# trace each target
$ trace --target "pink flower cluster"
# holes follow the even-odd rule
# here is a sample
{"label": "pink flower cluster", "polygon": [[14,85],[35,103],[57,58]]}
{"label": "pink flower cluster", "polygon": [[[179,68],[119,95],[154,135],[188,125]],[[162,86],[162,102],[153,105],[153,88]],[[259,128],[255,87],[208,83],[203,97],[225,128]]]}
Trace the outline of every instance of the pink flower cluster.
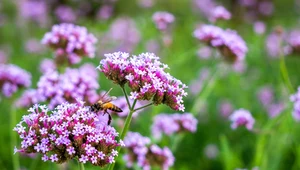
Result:
{"label": "pink flower cluster", "polygon": [[294,30],[290,32],[287,38],[287,40],[286,40],[288,45],[285,47],[286,51],[285,52],[286,54],[295,53],[299,54],[300,52],[300,31],[298,30]]}
{"label": "pink flower cluster", "polygon": [[97,72],[93,66],[89,64],[85,64],[78,69],[67,68],[64,74],[60,74],[56,71],[49,71],[44,74],[40,79],[37,85],[37,89],[32,89],[29,91],[24,93],[22,97],[17,101],[17,105],[21,107],[27,107],[30,105],[40,102],[48,101],[49,103],[48,107],[53,108],[59,104],[67,101],[69,102],[73,102],[77,99],[86,101],[90,103],[94,103],[98,99],[98,95],[96,91],[99,87],[97,80]]}
{"label": "pink flower cluster", "polygon": [[152,133],[155,138],[161,138],[162,134],[164,133],[169,136],[174,134],[175,133],[185,132],[186,131],[191,132],[195,132],[197,129],[197,125],[198,121],[197,120],[192,114],[188,113],[181,114],[177,113],[175,114],[160,114],[155,116],[154,118],[154,122],[152,126]]}
{"label": "pink flower cluster", "polygon": [[227,9],[222,6],[215,6],[217,7],[213,7],[215,8],[213,9],[209,18],[210,21],[214,22],[218,20],[227,20],[231,19],[231,14]]}
{"label": "pink flower cluster", "polygon": [[248,49],[244,40],[234,31],[229,29],[225,30],[213,25],[202,25],[194,31],[194,37],[205,43],[206,43],[210,46],[215,47],[220,51],[227,61],[234,62],[238,62],[243,61],[248,50]]}
{"label": "pink flower cluster", "polygon": [[170,25],[171,24],[173,23],[175,19],[174,15],[168,12],[158,11],[160,12],[155,12],[152,17],[152,19],[154,22],[157,28],[157,29],[162,30],[162,31],[167,30]]}
{"label": "pink flower cluster", "polygon": [[171,166],[174,164],[175,159],[172,153],[169,148],[165,147],[163,149],[156,145],[152,144],[151,143],[150,139],[147,137],[141,136],[139,133],[135,132],[129,132],[125,138],[124,141],[125,145],[128,150],[128,154],[124,155],[124,158],[127,163],[127,167],[132,167],[134,162],[136,162],[138,166],[143,168],[145,170],[150,170],[152,165],[153,166],[158,166],[161,168],[159,169],[167,170]]}
{"label": "pink flower cluster", "polygon": [[292,114],[294,118],[296,121],[300,121],[300,87],[298,87],[298,89],[296,93],[290,96],[290,99],[293,103],[293,110]]}
{"label": "pink flower cluster", "polygon": [[51,32],[46,33],[42,40],[42,44],[45,44],[52,48],[56,51],[56,58],[57,62],[61,62],[67,60],[70,64],[74,64],[79,62],[83,56],[87,56],[91,58],[93,58],[95,54],[95,48],[94,46],[97,41],[96,37],[92,34],[88,33],[86,29],[87,28],[71,24],[64,23],[57,25],[53,25]]}
{"label": "pink flower cluster", "polygon": [[232,122],[231,127],[233,129],[235,129],[240,126],[245,126],[248,130],[252,130],[253,128],[254,122],[255,124],[255,119],[254,119],[249,111],[244,109],[240,109],[235,111],[229,116],[229,118]]}
{"label": "pink flower cluster", "polygon": [[84,106],[84,102],[80,101],[72,104],[64,103],[59,105],[52,111],[48,109],[46,105],[35,105],[28,110],[29,114],[23,116],[21,122],[17,124],[14,130],[20,135],[21,141],[21,149],[15,148],[15,152],[28,153],[39,153],[43,155],[42,158],[43,161],[49,161],[57,163],[62,163],[72,159],[77,159],[83,163],[89,162],[94,165],[104,167],[105,165],[113,163],[115,158],[118,154],[117,149],[118,146],[124,146],[124,144],[121,140],[117,142],[116,137],[119,135],[113,127],[102,124],[97,125],[95,121],[98,115],[90,111],[89,107]]}
{"label": "pink flower cluster", "polygon": [[29,87],[31,84],[31,74],[15,65],[11,64],[0,64],[0,86],[2,93],[5,97],[10,97],[21,87]]}
{"label": "pink flower cluster", "polygon": [[157,105],[160,104],[165,104],[175,110],[179,110],[184,111],[183,96],[186,96],[188,94],[183,90],[188,87],[180,81],[164,71],[168,66],[159,61],[159,57],[152,53],[143,53],[136,56],[135,55],[131,56],[127,53],[119,52],[114,52],[116,53],[105,54],[105,58],[100,61],[99,70],[104,73],[107,78],[111,80],[115,83],[123,87],[126,83],[131,89],[130,98],[140,100],[152,100],[153,104]]}

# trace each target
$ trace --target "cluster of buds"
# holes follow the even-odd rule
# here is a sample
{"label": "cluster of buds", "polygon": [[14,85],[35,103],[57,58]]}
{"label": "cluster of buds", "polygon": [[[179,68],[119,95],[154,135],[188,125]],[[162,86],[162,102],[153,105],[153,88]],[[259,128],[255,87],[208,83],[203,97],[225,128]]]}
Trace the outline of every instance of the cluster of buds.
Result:
{"label": "cluster of buds", "polygon": [[124,155],[124,159],[125,159],[127,163],[127,167],[132,167],[134,162],[136,162],[138,166],[144,169],[151,169],[152,166],[157,166],[161,168],[159,169],[167,170],[171,166],[174,164],[175,159],[172,153],[169,148],[165,147],[163,149],[156,145],[152,144],[151,143],[150,139],[147,137],[141,136],[139,133],[135,132],[129,132],[125,138],[124,141],[125,145],[128,150],[128,154]]}
{"label": "cluster of buds", "polygon": [[130,98],[136,100],[152,100],[154,105],[165,104],[171,108],[175,110],[179,110],[184,111],[183,96],[186,96],[188,94],[183,90],[188,87],[180,81],[164,71],[168,66],[164,64],[159,61],[159,57],[152,53],[143,53],[137,56],[130,56],[130,54],[121,52],[114,52],[116,53],[105,54],[105,58],[100,61],[99,70],[104,73],[104,75],[115,83],[121,86],[128,84],[131,90]]}
{"label": "cluster of buds", "polygon": [[31,74],[15,65],[11,64],[0,64],[0,87],[3,95],[7,97],[11,97],[20,87],[29,87],[31,84]]}
{"label": "cluster of buds", "polygon": [[253,128],[254,122],[255,124],[255,119],[254,119],[249,111],[244,109],[240,109],[235,111],[229,116],[229,118],[232,122],[231,127],[233,129],[235,129],[240,126],[245,126],[248,130],[252,130]]}
{"label": "cluster of buds", "polygon": [[197,120],[192,114],[188,113],[180,114],[176,113],[174,114],[160,114],[155,116],[154,118],[154,122],[152,126],[152,133],[155,138],[161,138],[161,137],[163,133],[169,136],[175,134],[173,133],[188,132],[195,132],[197,129],[197,125],[198,121]]}
{"label": "cluster of buds", "polygon": [[97,41],[97,40],[93,34],[88,33],[86,28],[85,27],[77,26],[72,24],[62,23],[63,24],[53,26],[51,32],[46,33],[42,40],[42,43],[52,48],[56,51],[56,61],[57,63],[61,63],[67,60],[69,64],[74,64],[79,62],[83,56],[87,56],[91,58],[93,58],[95,54],[95,48],[94,46]]}
{"label": "cluster of buds", "polygon": [[97,80],[97,72],[95,69],[95,67],[89,64],[85,64],[78,69],[67,68],[64,74],[60,74],[56,71],[49,71],[44,74],[40,79],[37,86],[37,89],[32,89],[27,92],[26,91],[17,102],[18,106],[23,107],[27,107],[33,104],[46,101],[49,101],[49,107],[53,108],[59,104],[67,101],[69,102],[73,102],[77,99],[83,100],[89,103],[93,103],[97,100],[99,96],[96,91],[99,87]]}
{"label": "cluster of buds", "polygon": [[75,158],[76,159],[83,163],[89,162],[94,165],[103,167],[105,165],[113,163],[115,158],[118,154],[117,149],[118,146],[124,146],[123,140],[117,141],[116,138],[118,134],[114,128],[103,123],[96,123],[98,115],[90,111],[89,107],[85,106],[81,100],[76,103],[71,104],[65,103],[59,105],[52,111],[48,109],[46,105],[35,105],[28,110],[29,114],[23,116],[21,122],[17,124],[14,130],[20,135],[21,141],[21,149],[15,148],[15,153],[17,152],[30,154],[31,153],[39,153],[43,155],[42,158],[43,161],[49,161],[57,163],[62,163]]}
{"label": "cluster of buds", "polygon": [[209,45],[209,46],[217,48],[224,57],[225,59],[226,60],[233,63],[243,61],[248,50],[248,49],[245,42],[236,32],[237,31],[229,30],[231,29],[224,30],[216,26],[210,25],[202,25],[194,31],[194,37],[203,42]]}
{"label": "cluster of buds", "polygon": [[173,22],[174,22],[175,18],[173,14],[167,12],[159,11],[160,12],[155,12],[152,17],[152,19],[155,24],[157,28],[158,29],[162,31],[164,31],[168,29]]}

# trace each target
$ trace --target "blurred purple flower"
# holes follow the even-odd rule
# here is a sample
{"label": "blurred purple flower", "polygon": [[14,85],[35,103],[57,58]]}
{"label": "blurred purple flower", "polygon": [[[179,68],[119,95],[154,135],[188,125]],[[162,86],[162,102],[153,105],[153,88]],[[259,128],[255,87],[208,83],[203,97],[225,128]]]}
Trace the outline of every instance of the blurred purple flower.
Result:
{"label": "blurred purple flower", "polygon": [[287,43],[290,49],[291,49],[290,52],[293,53],[298,53],[299,55],[300,51],[300,31],[298,30],[294,30],[290,32],[287,38]]}
{"label": "blurred purple flower", "polygon": [[76,21],[77,17],[74,11],[71,7],[65,5],[62,5],[58,6],[55,10],[55,14],[57,19],[61,22],[74,23]]}
{"label": "blurred purple flower", "polygon": [[267,110],[268,114],[271,118],[273,118],[279,115],[285,108],[285,107],[284,103],[272,103],[271,105],[267,106]]}
{"label": "blurred purple flower", "polygon": [[266,26],[264,22],[260,21],[256,21],[253,26],[254,32],[257,34],[264,34],[266,30]]}
{"label": "blurred purple flower", "polygon": [[218,27],[211,25],[202,25],[201,27],[196,29],[194,32],[194,37],[207,44],[213,47],[215,47],[221,52],[225,59],[226,60],[230,62],[238,62],[244,60],[246,53],[248,49],[244,40],[234,31],[229,29],[225,30],[222,29]]}
{"label": "blurred purple flower", "polygon": [[278,58],[281,52],[282,48],[281,43],[282,45],[284,34],[282,28],[278,27],[276,27],[268,36],[266,39],[266,49],[268,53],[269,56],[273,58]]}
{"label": "blurred purple flower", "polygon": [[204,59],[209,59],[210,58],[212,54],[212,50],[211,47],[207,46],[203,46],[205,47],[200,47],[202,48],[198,49],[197,54],[199,57],[199,58]]}
{"label": "blurred purple flower", "polygon": [[204,149],[205,156],[209,159],[214,159],[219,155],[219,151],[218,147],[214,144],[211,144],[207,145]]}
{"label": "blurred purple flower", "polygon": [[206,16],[206,18],[209,18],[211,15],[212,9],[214,9],[216,5],[215,1],[213,0],[193,0],[193,6],[197,7],[204,16]]}
{"label": "blurred purple flower", "polygon": [[235,129],[240,126],[245,126],[248,130],[252,130],[253,128],[254,122],[255,124],[255,119],[254,119],[249,111],[244,109],[240,109],[235,111],[229,116],[230,121],[232,121],[231,128],[234,129]]}
{"label": "blurred purple flower", "polygon": [[56,69],[56,65],[54,61],[50,59],[43,59],[40,65],[40,69],[41,73],[46,74],[44,73],[55,71]]}
{"label": "blurred purple flower", "polygon": [[96,91],[99,87],[97,79],[97,73],[94,67],[90,64],[86,64],[77,69],[67,68],[64,74],[60,74],[56,71],[50,71],[45,73],[40,79],[37,85],[36,96],[32,96],[35,98],[31,98],[31,93],[24,93],[22,97],[20,98],[18,102],[20,106],[24,106],[31,101],[36,101],[41,102],[48,101],[48,107],[52,109],[59,104],[67,101],[70,102],[75,102],[77,99],[86,101],[90,104],[96,102],[98,95]]}
{"label": "blurred purple flower", "polygon": [[24,87],[29,87],[31,84],[31,74],[17,66],[12,64],[0,64],[0,86],[2,93],[5,97],[11,97],[19,88]]}
{"label": "blurred purple flower", "polygon": [[39,153],[43,155],[42,160],[45,161],[51,161],[57,163],[62,163],[72,159],[77,159],[82,163],[90,162],[94,165],[103,167],[110,163],[114,162],[114,157],[118,155],[117,148],[119,145],[124,146],[124,143],[120,139],[119,143],[115,138],[119,135],[113,127],[101,124],[100,125],[95,123],[97,119],[98,115],[90,111],[89,107],[84,106],[84,102],[80,101],[72,104],[64,103],[59,105],[52,111],[48,109],[46,105],[35,105],[28,110],[29,114],[23,116],[21,122],[17,124],[14,130],[20,135],[21,141],[21,149],[15,149],[15,152],[28,153]]}
{"label": "blurred purple flower", "polygon": [[71,24],[64,23],[62,24],[53,26],[51,32],[46,33],[43,38],[42,40],[42,44],[44,44],[56,50],[56,60],[59,61],[63,61],[67,60],[69,64],[74,64],[79,62],[83,56],[87,56],[91,58],[93,58],[95,54],[95,48],[94,46],[97,41],[96,37],[92,34],[88,33],[86,28],[84,27],[78,26]]}
{"label": "blurred purple flower", "polygon": [[246,6],[247,7],[256,5],[257,1],[258,0],[239,0],[239,2],[242,6]]}
{"label": "blurred purple flower", "polygon": [[19,2],[18,0],[19,14],[20,16],[26,19],[28,19],[34,21],[43,26],[44,26],[47,24],[48,16],[48,11],[46,2],[42,1],[26,0],[20,0]]}
{"label": "blurred purple flower", "polygon": [[155,54],[159,53],[160,49],[160,45],[159,42],[153,39],[154,40],[150,40],[146,42],[146,47],[145,47],[147,51],[151,52],[152,53],[157,53]]}
{"label": "blurred purple flower", "polygon": [[130,52],[134,50],[135,46],[139,43],[141,38],[140,33],[136,26],[135,21],[127,17],[123,17],[117,19],[111,24],[109,32],[101,39],[105,39],[101,42],[101,52],[102,54],[106,52],[117,51]]}
{"label": "blurred purple flower", "polygon": [[240,73],[244,73],[246,71],[247,67],[247,66],[244,61],[241,61],[233,63],[232,67],[234,71]]}
{"label": "blurred purple flower", "polygon": [[229,116],[233,111],[233,107],[231,103],[232,102],[230,102],[227,100],[222,100],[219,104],[219,111],[223,117],[229,117]]}
{"label": "blurred purple flower", "polygon": [[197,124],[198,122],[197,120],[192,114],[188,113],[181,114],[177,113],[173,114],[160,114],[155,116],[154,118],[154,122],[152,126],[152,133],[155,138],[160,139],[163,133],[169,136],[173,135],[175,133],[185,132],[186,131],[191,132],[195,132],[197,128]]}
{"label": "blurred purple flower", "polygon": [[263,2],[258,2],[258,10],[262,15],[269,16],[273,14],[274,8],[273,2],[269,1],[261,1]]}
{"label": "blurred purple flower", "polygon": [[125,145],[128,150],[128,154],[124,155],[124,159],[127,163],[127,167],[133,167],[133,164],[136,162],[138,166],[144,169],[151,169],[152,166],[157,166],[161,168],[159,169],[167,170],[171,166],[174,164],[175,159],[172,153],[169,148],[165,147],[163,149],[151,143],[150,139],[147,137],[141,136],[139,133],[135,132],[128,132],[127,135],[124,140]]}
{"label": "blurred purple flower", "polygon": [[290,99],[293,103],[293,110],[292,114],[293,116],[296,121],[300,121],[300,87],[298,87],[297,92],[294,94],[290,96]]}
{"label": "blurred purple flower", "polygon": [[109,5],[104,5],[102,6],[101,6],[97,13],[97,19],[104,20],[105,20],[109,19],[112,15],[114,10],[113,6]]}
{"label": "blurred purple flower", "polygon": [[259,100],[264,106],[268,106],[269,105],[273,102],[274,98],[274,94],[273,90],[270,86],[266,86],[262,88],[258,91],[258,92],[257,96]]}
{"label": "blurred purple flower", "polygon": [[138,4],[140,7],[147,8],[151,8],[154,4],[155,3],[154,0],[138,0]]}
{"label": "blurred purple flower", "polygon": [[152,19],[154,22],[157,28],[158,29],[162,31],[163,31],[167,30],[170,26],[175,20],[175,19],[174,15],[168,12],[162,11],[158,11],[153,14]]}
{"label": "blurred purple flower", "polygon": [[41,44],[40,41],[39,41],[35,39],[30,39],[28,40],[27,41],[25,47],[25,48],[28,53],[36,53],[38,54],[43,52],[44,48]]}
{"label": "blurred purple flower", "polygon": [[188,95],[184,90],[187,86],[180,81],[164,71],[167,67],[168,69],[168,65],[164,64],[159,61],[159,57],[152,53],[143,53],[136,56],[135,55],[131,56],[127,53],[119,52],[114,52],[116,53],[105,54],[106,58],[101,60],[98,67],[101,72],[103,72],[106,77],[111,80],[115,83],[123,86],[128,83],[128,85],[131,89],[130,96],[131,99],[144,100],[152,100],[154,105],[162,104],[166,104],[171,108],[175,110],[180,110],[184,112],[183,97]]}
{"label": "blurred purple flower", "polygon": [[231,19],[231,14],[227,9],[222,6],[218,6],[214,7],[210,15],[209,20],[212,22],[216,22],[218,20],[227,20]]}

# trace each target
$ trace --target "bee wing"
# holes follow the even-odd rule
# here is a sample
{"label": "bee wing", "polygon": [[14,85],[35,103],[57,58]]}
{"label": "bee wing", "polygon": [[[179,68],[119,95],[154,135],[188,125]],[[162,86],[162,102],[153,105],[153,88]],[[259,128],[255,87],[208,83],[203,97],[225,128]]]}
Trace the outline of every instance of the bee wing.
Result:
{"label": "bee wing", "polygon": [[116,100],[118,98],[115,96],[111,96],[110,99],[110,101]]}

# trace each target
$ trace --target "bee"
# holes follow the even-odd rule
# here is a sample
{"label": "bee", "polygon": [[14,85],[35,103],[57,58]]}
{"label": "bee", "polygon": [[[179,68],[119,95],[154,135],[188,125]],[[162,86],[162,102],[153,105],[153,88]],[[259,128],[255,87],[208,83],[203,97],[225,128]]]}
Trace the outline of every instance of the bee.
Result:
{"label": "bee", "polygon": [[111,101],[116,99],[116,97],[115,96],[109,97],[107,95],[112,89],[112,87],[109,91],[102,95],[98,101],[92,105],[91,104],[90,110],[93,112],[97,112],[102,111],[105,113],[103,114],[108,114],[109,117],[108,122],[107,124],[110,125],[112,118],[109,112],[107,111],[110,110],[116,112],[122,112],[122,109],[121,109],[112,103],[111,102]]}

